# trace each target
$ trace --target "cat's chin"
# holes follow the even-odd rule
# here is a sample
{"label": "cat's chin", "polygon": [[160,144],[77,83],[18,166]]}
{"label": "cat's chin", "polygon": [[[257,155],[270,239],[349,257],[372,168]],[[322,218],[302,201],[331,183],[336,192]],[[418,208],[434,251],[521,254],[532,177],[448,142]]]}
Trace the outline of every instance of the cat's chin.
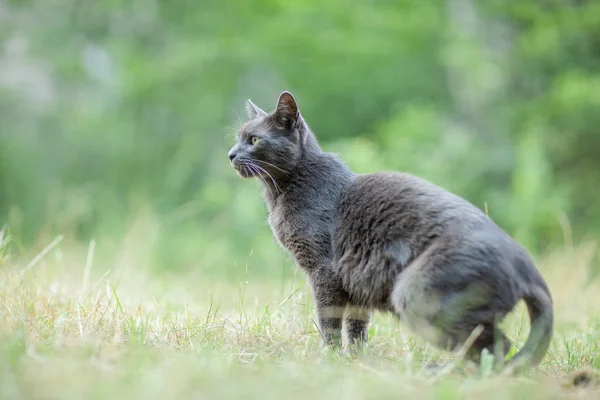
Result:
{"label": "cat's chin", "polygon": [[253,176],[250,172],[250,171],[244,168],[235,168],[238,175],[240,177],[243,179],[245,179],[252,178]]}

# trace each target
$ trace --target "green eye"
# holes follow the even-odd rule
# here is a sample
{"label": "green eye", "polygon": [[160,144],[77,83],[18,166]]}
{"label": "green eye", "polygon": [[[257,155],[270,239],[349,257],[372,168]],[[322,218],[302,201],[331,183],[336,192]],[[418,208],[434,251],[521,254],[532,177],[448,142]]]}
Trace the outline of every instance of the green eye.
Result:
{"label": "green eye", "polygon": [[260,139],[258,137],[254,136],[251,139],[252,146],[253,145],[255,145]]}

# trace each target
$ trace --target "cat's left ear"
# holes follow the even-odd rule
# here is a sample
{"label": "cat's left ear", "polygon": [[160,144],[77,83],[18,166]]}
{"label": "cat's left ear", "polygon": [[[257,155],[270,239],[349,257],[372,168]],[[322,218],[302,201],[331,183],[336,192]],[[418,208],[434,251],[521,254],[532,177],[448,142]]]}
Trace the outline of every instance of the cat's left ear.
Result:
{"label": "cat's left ear", "polygon": [[300,115],[298,106],[296,101],[290,92],[284,91],[279,97],[276,110],[275,110],[274,114],[279,121],[285,126],[290,127],[294,127],[298,126],[302,123],[302,119]]}
{"label": "cat's left ear", "polygon": [[259,107],[254,104],[249,98],[246,102],[246,109],[248,116],[251,120],[256,118],[259,117],[265,116],[268,114],[266,112]]}

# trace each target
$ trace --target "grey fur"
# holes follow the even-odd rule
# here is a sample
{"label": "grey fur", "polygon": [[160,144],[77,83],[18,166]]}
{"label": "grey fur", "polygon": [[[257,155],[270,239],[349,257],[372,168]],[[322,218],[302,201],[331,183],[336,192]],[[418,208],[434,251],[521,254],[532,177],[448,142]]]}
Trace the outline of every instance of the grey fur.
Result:
{"label": "grey fur", "polygon": [[[256,177],[262,180],[271,229],[279,243],[290,252],[299,267],[307,273],[313,289],[320,327],[325,343],[335,346],[342,344],[342,320],[350,343],[365,344],[372,309],[393,312],[418,334],[438,346],[453,349],[461,345],[478,325],[484,328],[476,340],[468,356],[476,360],[483,348],[506,356],[510,343],[496,325],[522,298],[527,303],[532,323],[532,331],[523,349],[513,359],[528,365],[537,365],[546,354],[552,334],[553,319],[552,298],[545,282],[526,251],[477,208],[465,200],[427,181],[405,173],[385,172],[361,175],[353,173],[337,156],[321,150],[314,135],[305,122],[292,95],[286,91],[280,95],[275,111],[269,114],[249,102],[249,120],[238,133],[237,142],[229,153],[231,163],[242,177]],[[260,138],[253,145],[253,137]]]}

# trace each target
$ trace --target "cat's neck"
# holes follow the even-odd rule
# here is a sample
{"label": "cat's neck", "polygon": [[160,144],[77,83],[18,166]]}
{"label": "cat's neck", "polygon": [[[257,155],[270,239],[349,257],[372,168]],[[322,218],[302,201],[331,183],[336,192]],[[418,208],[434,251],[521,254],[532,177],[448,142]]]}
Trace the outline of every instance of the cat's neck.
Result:
{"label": "cat's neck", "polygon": [[340,192],[350,183],[355,175],[346,164],[341,161],[336,155],[322,151],[317,145],[304,151],[293,167],[261,180],[264,189],[262,194],[270,208],[282,197],[300,200],[304,196],[312,196],[319,191]]}

